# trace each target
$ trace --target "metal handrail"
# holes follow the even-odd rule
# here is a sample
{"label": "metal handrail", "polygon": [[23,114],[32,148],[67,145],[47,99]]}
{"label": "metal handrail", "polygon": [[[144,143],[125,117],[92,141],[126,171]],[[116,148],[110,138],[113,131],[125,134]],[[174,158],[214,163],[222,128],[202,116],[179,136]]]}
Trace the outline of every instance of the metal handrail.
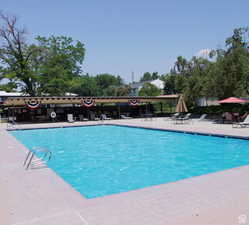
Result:
{"label": "metal handrail", "polygon": [[[52,152],[51,151],[41,147],[33,147],[32,150],[29,151],[24,161],[23,166],[27,168],[24,169],[34,168],[38,166],[46,164],[50,159],[51,161],[52,156]],[[36,153],[43,153],[42,157],[38,157],[37,159],[33,160],[34,157]]]}

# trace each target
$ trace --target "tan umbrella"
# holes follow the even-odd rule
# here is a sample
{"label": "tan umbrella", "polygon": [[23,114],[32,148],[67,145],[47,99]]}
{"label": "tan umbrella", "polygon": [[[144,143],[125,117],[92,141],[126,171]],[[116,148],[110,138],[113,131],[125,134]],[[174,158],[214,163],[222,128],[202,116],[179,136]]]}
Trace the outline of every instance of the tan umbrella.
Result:
{"label": "tan umbrella", "polygon": [[183,95],[180,95],[178,102],[176,107],[175,112],[181,113],[184,112],[188,112],[188,110],[186,106],[186,104],[184,100]]}

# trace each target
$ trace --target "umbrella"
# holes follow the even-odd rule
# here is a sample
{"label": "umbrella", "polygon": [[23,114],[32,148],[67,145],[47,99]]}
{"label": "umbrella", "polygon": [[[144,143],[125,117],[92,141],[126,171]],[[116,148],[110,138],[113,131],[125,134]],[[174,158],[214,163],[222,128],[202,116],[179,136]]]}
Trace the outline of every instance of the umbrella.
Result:
{"label": "umbrella", "polygon": [[188,112],[188,110],[186,106],[185,102],[182,95],[181,95],[179,99],[176,107],[175,112],[181,113],[182,112]]}
{"label": "umbrella", "polygon": [[219,101],[220,104],[227,103],[245,103],[245,100],[240,99],[235,97],[229,97],[231,98],[227,98]]}

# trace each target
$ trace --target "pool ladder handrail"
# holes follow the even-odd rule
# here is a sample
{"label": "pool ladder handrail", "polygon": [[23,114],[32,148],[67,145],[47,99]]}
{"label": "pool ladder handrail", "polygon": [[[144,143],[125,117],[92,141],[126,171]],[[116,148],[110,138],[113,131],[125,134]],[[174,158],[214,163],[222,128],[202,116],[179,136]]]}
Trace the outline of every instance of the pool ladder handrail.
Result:
{"label": "pool ladder handrail", "polygon": [[[24,161],[23,165],[27,171],[30,167],[34,168],[38,166],[46,164],[50,159],[51,161],[52,153],[51,151],[41,147],[35,147],[31,150],[29,151]],[[36,153],[44,153],[42,157],[37,157],[37,159],[33,160],[34,157]]]}

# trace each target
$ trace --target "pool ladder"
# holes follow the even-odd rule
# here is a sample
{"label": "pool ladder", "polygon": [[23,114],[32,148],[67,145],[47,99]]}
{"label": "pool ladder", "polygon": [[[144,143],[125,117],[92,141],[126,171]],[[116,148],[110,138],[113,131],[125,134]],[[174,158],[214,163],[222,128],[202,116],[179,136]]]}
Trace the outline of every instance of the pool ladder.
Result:
{"label": "pool ladder", "polygon": [[[31,150],[29,151],[24,161],[23,165],[27,171],[30,168],[39,168],[46,166],[46,163],[50,160],[52,156],[52,152],[44,148],[40,147],[35,147]],[[34,157],[36,154],[37,159],[34,159]]]}

